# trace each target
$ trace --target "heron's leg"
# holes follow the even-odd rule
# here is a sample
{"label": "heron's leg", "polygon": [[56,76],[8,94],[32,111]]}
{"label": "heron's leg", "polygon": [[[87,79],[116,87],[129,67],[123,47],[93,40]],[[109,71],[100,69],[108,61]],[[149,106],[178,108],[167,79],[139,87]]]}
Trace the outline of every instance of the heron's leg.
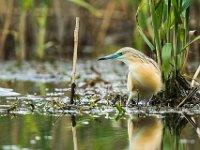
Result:
{"label": "heron's leg", "polygon": [[145,107],[148,107],[149,106],[151,101],[153,97],[152,95],[148,100],[145,101]]}
{"label": "heron's leg", "polygon": [[128,106],[134,95],[132,92],[129,94],[128,100],[126,104],[126,106]]}
{"label": "heron's leg", "polygon": [[150,102],[153,101],[153,96],[152,96],[147,100],[147,104],[151,105],[150,104]]}
{"label": "heron's leg", "polygon": [[148,106],[151,99],[151,98],[145,101],[145,107],[147,107]]}
{"label": "heron's leg", "polygon": [[139,94],[139,90],[137,89],[136,93],[137,91],[137,107],[139,102],[140,98],[139,100],[140,95]]}

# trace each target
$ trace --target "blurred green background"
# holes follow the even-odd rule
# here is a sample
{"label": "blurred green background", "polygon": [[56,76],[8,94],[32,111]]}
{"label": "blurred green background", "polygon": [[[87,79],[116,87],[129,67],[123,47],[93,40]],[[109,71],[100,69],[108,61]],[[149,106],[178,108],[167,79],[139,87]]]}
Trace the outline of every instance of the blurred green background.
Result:
{"label": "blurred green background", "polygon": [[[129,46],[144,51],[147,55],[151,55],[151,52],[140,36],[136,26],[136,13],[139,3],[146,0],[99,0],[101,1],[93,0],[0,0],[0,61],[11,60],[16,60],[20,61],[27,60],[71,60],[73,51],[75,17],[80,17],[79,48],[78,47],[79,54],[79,58],[95,58],[101,54],[113,52],[122,47]],[[190,30],[200,30],[200,22],[198,18],[200,18],[200,1],[195,0],[190,10]],[[143,13],[140,13],[140,24],[143,28],[145,34],[152,40],[150,35],[152,34],[149,14],[148,9],[143,9]],[[190,47],[189,61],[200,62],[200,42],[198,41]]]}

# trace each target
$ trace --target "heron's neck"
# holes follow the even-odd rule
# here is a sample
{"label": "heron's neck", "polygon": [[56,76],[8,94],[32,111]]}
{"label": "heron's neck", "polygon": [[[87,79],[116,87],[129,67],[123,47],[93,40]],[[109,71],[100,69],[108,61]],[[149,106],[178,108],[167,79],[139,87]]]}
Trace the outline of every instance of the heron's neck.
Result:
{"label": "heron's neck", "polygon": [[136,58],[133,58],[129,59],[125,59],[121,60],[122,62],[126,64],[129,68],[132,67],[136,66],[141,63],[141,60],[139,60]]}

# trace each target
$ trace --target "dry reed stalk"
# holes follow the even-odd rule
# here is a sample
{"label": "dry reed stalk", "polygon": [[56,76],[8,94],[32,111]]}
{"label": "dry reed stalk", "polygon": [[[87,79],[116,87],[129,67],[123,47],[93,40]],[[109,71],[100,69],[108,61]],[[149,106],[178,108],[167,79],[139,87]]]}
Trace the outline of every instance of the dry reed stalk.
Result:
{"label": "dry reed stalk", "polygon": [[197,86],[196,88],[195,88],[192,90],[190,92],[181,102],[182,103],[178,103],[180,104],[175,108],[178,109],[188,102],[188,101],[198,90]]}
{"label": "dry reed stalk", "polygon": [[2,61],[4,58],[4,44],[6,40],[7,35],[9,30],[9,27],[11,23],[12,17],[13,14],[12,14],[14,6],[14,0],[10,0],[6,3],[8,3],[7,5],[7,9],[4,23],[2,31],[2,34],[0,38],[0,60]]}
{"label": "dry reed stalk", "polygon": [[27,11],[22,11],[21,14],[19,24],[19,34],[20,32],[19,37],[20,49],[20,53],[18,57],[19,61],[23,61],[26,57],[26,32],[25,34],[26,30],[26,19]]}
{"label": "dry reed stalk", "polygon": [[76,71],[77,57],[78,43],[78,39],[79,23],[79,17],[76,17],[76,23],[74,33],[74,46],[73,61],[72,75],[71,90],[70,103],[73,104],[74,104],[74,98],[76,83],[75,85],[76,75]]}
{"label": "dry reed stalk", "polygon": [[200,72],[200,65],[199,65],[195,73],[192,78],[192,80],[190,86],[193,87],[194,87],[194,84],[197,77]]}
{"label": "dry reed stalk", "polygon": [[[186,64],[188,59],[189,52],[189,48],[190,47],[186,48],[185,58],[183,63],[181,67],[181,70],[182,72],[185,71]],[[193,31],[189,31],[189,36],[190,40],[192,38],[196,38],[194,37],[198,36],[199,32],[196,30],[191,30]]]}
{"label": "dry reed stalk", "polygon": [[55,11],[55,16],[57,21],[57,25],[58,29],[57,28],[58,34],[57,32],[58,36],[58,39],[60,43],[61,46],[63,43],[63,35],[64,37],[63,33],[65,32],[64,30],[65,20],[63,15],[62,10],[63,1],[59,0],[55,0],[57,1],[52,1],[55,3],[53,4]]}
{"label": "dry reed stalk", "polygon": [[97,45],[98,47],[102,45],[103,41],[104,40],[108,29],[110,25],[111,20],[116,6],[116,2],[112,0],[112,1],[109,2],[105,11],[104,16],[105,16],[104,18],[98,34],[97,37]]}
{"label": "dry reed stalk", "polygon": [[188,59],[189,52],[189,48],[187,48],[186,51],[185,56],[185,60],[184,58],[183,63],[181,67],[181,72],[185,71],[186,64]]}

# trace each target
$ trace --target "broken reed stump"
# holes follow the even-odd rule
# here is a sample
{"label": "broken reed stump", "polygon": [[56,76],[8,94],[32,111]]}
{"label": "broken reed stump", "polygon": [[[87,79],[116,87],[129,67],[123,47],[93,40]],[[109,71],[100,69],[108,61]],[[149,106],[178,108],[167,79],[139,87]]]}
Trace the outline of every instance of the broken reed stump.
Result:
{"label": "broken reed stump", "polygon": [[199,65],[194,75],[193,76],[190,86],[193,87],[194,87],[195,81],[200,72],[200,65]]}
{"label": "broken reed stump", "polygon": [[76,78],[76,71],[77,57],[78,43],[78,39],[79,23],[79,17],[76,17],[76,21],[74,33],[74,47],[73,58],[73,62],[72,75],[71,88],[70,103],[70,104],[74,104],[74,99],[76,84],[75,82]]}

